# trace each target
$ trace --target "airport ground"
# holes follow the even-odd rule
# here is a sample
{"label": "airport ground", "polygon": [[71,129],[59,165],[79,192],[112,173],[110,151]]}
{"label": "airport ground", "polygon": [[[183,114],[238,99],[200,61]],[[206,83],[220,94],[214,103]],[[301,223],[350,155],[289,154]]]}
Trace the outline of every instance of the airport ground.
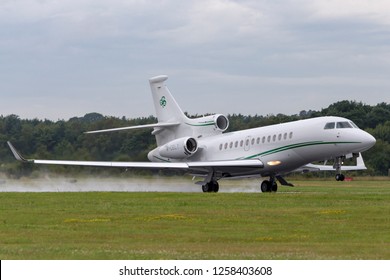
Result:
{"label": "airport ground", "polygon": [[[4,179],[0,180],[0,259],[355,259],[390,259],[390,181],[387,177],[375,178],[355,178],[351,181],[337,182],[329,179],[293,180],[295,188],[279,187],[278,193],[260,193],[258,180],[231,180],[221,181],[220,193],[203,193],[187,177],[171,178],[141,178],[137,184],[128,179],[101,179],[94,182],[83,178],[62,180],[62,186],[58,178],[41,178],[30,181],[26,179],[12,180]],[[16,182],[14,190],[6,189]],[[43,185],[51,182],[49,189]],[[32,191],[25,191],[29,186]]]}

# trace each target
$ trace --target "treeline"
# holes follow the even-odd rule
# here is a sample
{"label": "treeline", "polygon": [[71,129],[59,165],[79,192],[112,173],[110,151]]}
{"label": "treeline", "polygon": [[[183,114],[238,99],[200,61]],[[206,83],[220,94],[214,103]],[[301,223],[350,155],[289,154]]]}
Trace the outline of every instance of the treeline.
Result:
{"label": "treeline", "polygon": [[[152,116],[145,118],[130,119],[105,116],[97,113],[90,113],[82,117],[74,117],[67,121],[63,120],[56,121],[32,119],[21,119],[16,115],[0,116],[0,172],[16,176],[31,174],[37,167],[30,165],[22,165],[15,161],[6,143],[9,140],[29,158],[91,160],[136,161],[145,161],[148,151],[155,147],[155,140],[150,129],[144,129],[111,133],[95,134],[85,134],[85,131],[145,124],[157,122],[156,118]],[[364,153],[364,159],[369,169],[366,173],[372,175],[387,175],[390,167],[390,104],[382,103],[372,106],[352,101],[339,101],[320,111],[302,111],[298,114],[289,116],[283,114],[262,116],[263,115],[247,116],[239,114],[228,115],[230,123],[229,131],[232,131],[321,116],[341,116],[352,120],[361,128],[372,134],[377,140],[377,144],[371,149]],[[56,166],[51,168],[56,171],[75,172],[81,168]],[[101,172],[101,169],[91,168],[89,172]],[[117,171],[104,171],[108,172],[119,172]]]}

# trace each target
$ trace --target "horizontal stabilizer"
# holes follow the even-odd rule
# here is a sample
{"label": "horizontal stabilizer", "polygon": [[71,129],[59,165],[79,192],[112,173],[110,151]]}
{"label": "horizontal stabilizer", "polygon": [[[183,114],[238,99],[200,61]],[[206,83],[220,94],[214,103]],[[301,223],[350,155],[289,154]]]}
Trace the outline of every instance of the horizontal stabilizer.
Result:
{"label": "horizontal stabilizer", "polygon": [[148,124],[144,125],[132,126],[118,128],[106,129],[102,130],[88,131],[84,133],[86,134],[103,133],[110,132],[128,130],[135,129],[154,128],[160,128],[177,126],[181,123],[176,122],[174,123],[164,123]]}

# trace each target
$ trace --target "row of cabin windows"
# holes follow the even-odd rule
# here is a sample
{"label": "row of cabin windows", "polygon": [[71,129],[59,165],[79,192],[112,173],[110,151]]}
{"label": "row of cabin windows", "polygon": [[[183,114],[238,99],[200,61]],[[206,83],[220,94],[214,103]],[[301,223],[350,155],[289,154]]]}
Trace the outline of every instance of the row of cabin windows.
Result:
{"label": "row of cabin windows", "polygon": [[[251,144],[252,146],[256,144],[259,145],[261,141],[262,144],[266,143],[274,142],[283,140],[287,140],[287,138],[292,139],[293,135],[293,131],[289,133],[279,134],[278,135],[274,134],[273,136],[270,135],[266,137],[266,136],[254,138],[245,140],[245,146],[249,146]],[[234,148],[243,147],[244,145],[244,140],[240,140],[240,141],[231,142],[227,142],[223,144],[221,143],[219,146],[219,150],[228,149],[228,148],[232,149],[234,146]]]}

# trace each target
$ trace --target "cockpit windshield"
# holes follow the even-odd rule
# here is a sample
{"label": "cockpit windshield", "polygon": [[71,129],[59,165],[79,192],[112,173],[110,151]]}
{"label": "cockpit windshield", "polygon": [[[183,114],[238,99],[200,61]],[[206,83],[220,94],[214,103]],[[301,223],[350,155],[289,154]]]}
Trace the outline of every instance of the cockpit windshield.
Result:
{"label": "cockpit windshield", "polygon": [[352,128],[352,125],[348,122],[337,122],[337,124],[336,128]]}
{"label": "cockpit windshield", "polygon": [[338,128],[336,129],[343,128],[359,128],[352,122],[345,121],[343,122],[332,122],[326,123],[324,129],[331,129]]}

